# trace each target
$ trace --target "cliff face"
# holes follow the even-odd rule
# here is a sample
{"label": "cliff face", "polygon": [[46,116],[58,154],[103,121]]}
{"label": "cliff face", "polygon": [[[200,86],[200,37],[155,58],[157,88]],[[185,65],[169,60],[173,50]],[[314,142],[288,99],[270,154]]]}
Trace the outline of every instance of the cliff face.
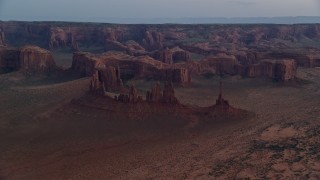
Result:
{"label": "cliff face", "polygon": [[267,60],[263,60],[260,64],[251,65],[247,67],[245,74],[249,77],[268,77],[273,79],[277,81],[285,81],[294,80],[296,76],[297,70],[297,63],[295,60],[291,59],[265,59]]}
{"label": "cliff face", "polygon": [[8,72],[15,71],[20,69],[20,52],[18,49],[14,48],[4,47],[0,47],[0,72],[6,73]]}
{"label": "cliff face", "polygon": [[0,26],[7,41],[6,43],[15,46],[19,45],[34,44],[44,48],[48,48],[69,47],[74,49],[78,46],[85,46],[92,45],[105,47],[106,40],[120,42],[122,45],[131,40],[136,42],[148,51],[158,50],[167,47],[172,47],[178,45],[183,49],[188,50],[194,53],[201,53],[225,51],[220,48],[195,46],[190,44],[199,41],[219,43],[231,43],[239,46],[256,45],[265,41],[271,41],[277,39],[293,42],[297,41],[302,37],[313,39],[320,39],[320,25],[237,25],[145,25],[123,25],[84,23],[47,23],[41,22],[37,23],[25,22],[0,22]]}
{"label": "cliff face", "polygon": [[[221,74],[240,75],[248,77],[256,77],[267,76],[273,78],[275,76],[265,72],[266,63],[263,59],[294,59],[300,67],[313,67],[320,66],[320,53],[319,48],[308,46],[316,43],[304,44],[303,48],[296,48],[307,39],[316,42],[320,39],[320,25],[201,25],[126,25],[83,23],[46,23],[0,22],[0,44],[18,45],[33,44],[52,49],[59,48],[70,48],[78,53],[74,54],[72,70],[83,76],[91,76],[97,67],[119,66],[123,80],[134,78],[142,78],[158,80],[166,80],[181,84],[187,84],[191,82],[190,74]],[[78,52],[83,49],[92,47],[102,48],[111,53],[96,55]],[[282,69],[292,65],[287,64],[274,66],[271,68]],[[123,53],[112,54],[111,51],[119,51]],[[283,80],[290,79],[289,75],[285,78],[277,78]],[[23,59],[28,59],[24,53]],[[295,72],[293,67],[291,73]],[[281,72],[285,70],[274,70]]]}
{"label": "cliff face", "polygon": [[23,47],[20,51],[20,69],[26,72],[31,73],[49,73],[55,70],[56,67],[55,62],[51,53],[51,52],[48,51],[35,46],[25,46],[27,47]]}
{"label": "cliff face", "polygon": [[316,52],[312,51],[304,52],[306,51],[296,52],[288,52],[285,50],[281,52],[269,53],[264,56],[266,58],[278,59],[285,58],[294,59],[297,61],[298,65],[303,67],[310,68],[319,66],[318,60],[320,59],[320,52],[314,51]]}
{"label": "cliff face", "polygon": [[120,77],[120,72],[119,68],[115,68],[115,67],[110,66],[105,68],[101,68],[98,70],[99,76],[99,77],[103,83],[104,87],[106,91],[119,91],[123,90],[123,83],[121,78]]}
{"label": "cliff face", "polygon": [[145,48],[149,49],[150,50],[161,49],[163,46],[164,36],[161,32],[153,31],[147,31],[149,30],[145,31],[145,34],[142,41]]}
{"label": "cliff face", "polygon": [[168,64],[172,64],[178,62],[185,62],[190,60],[191,58],[191,56],[189,52],[182,49],[178,47],[175,47],[171,49],[167,48],[155,51],[156,52],[151,53],[151,56],[155,59]]}
{"label": "cliff face", "polygon": [[90,58],[90,55],[91,54],[87,53],[78,52],[73,54],[73,59],[72,66],[71,68],[73,72],[77,73],[81,76],[85,77],[85,76],[89,77],[93,75],[97,66],[98,61],[92,58]]}
{"label": "cliff face", "polygon": [[50,39],[50,24],[42,23],[37,23],[17,22],[0,22],[0,29],[2,29],[6,38],[6,43],[9,45],[18,47],[21,46],[30,45],[30,44],[39,46],[43,48],[48,48],[48,43]]}
{"label": "cliff face", "polygon": [[101,54],[95,55],[88,53],[83,53],[79,52],[74,54],[72,69],[73,71],[83,76],[91,76],[97,68],[101,68],[110,66],[115,67],[119,67],[120,76],[125,80],[129,78],[141,78],[159,80],[166,80],[183,85],[187,84],[191,82],[191,77],[189,72],[186,68],[180,67],[175,67],[161,62],[151,58],[147,56],[136,57],[127,55],[123,53],[118,53],[112,52]]}
{"label": "cliff face", "polygon": [[0,68],[2,72],[9,72],[19,70],[24,71],[24,72],[33,74],[34,73],[42,73],[46,74],[50,73],[56,69],[55,61],[54,60],[52,54],[48,51],[35,46],[26,46],[20,49],[5,47],[0,48]]}
{"label": "cliff face", "polygon": [[5,37],[5,35],[3,31],[2,30],[1,28],[0,30],[0,46],[6,46]]}
{"label": "cliff face", "polygon": [[295,79],[297,68],[297,64],[295,60],[291,59],[284,59],[280,60],[264,60],[263,64],[264,66],[265,72],[267,76],[272,78],[278,81],[287,81]]}

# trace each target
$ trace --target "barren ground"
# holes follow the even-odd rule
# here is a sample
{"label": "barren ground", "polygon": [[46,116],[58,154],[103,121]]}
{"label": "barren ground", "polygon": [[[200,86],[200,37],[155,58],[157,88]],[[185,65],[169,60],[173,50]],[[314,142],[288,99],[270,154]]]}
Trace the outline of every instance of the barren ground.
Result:
{"label": "barren ground", "polygon": [[[244,178],[262,179],[266,178],[295,179],[320,179],[320,92],[320,69],[306,69],[300,68],[298,73],[299,83],[283,85],[260,79],[243,79],[239,77],[228,77],[224,79],[224,95],[234,107],[245,109],[255,113],[254,117],[249,119],[216,124],[206,128],[194,130],[180,128],[184,122],[183,118],[164,113],[157,113],[142,121],[137,120],[128,122],[125,115],[111,113],[107,111],[91,108],[70,103],[72,99],[81,97],[88,87],[89,79],[82,79],[57,83],[46,83],[35,78],[27,79],[18,73],[0,75],[0,179],[221,179]],[[192,86],[185,88],[177,88],[176,92],[179,99],[185,104],[205,107],[213,104],[218,94],[218,78],[205,79],[201,78],[196,78]],[[143,92],[154,82],[132,81]]]}

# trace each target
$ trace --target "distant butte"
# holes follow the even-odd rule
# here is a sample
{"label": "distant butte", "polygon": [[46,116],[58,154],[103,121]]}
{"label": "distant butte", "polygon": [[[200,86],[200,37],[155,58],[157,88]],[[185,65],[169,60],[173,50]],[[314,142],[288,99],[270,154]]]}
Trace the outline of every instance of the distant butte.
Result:
{"label": "distant butte", "polygon": [[20,71],[27,74],[49,74],[54,72],[57,68],[52,53],[49,51],[36,46],[25,46],[21,48],[15,48],[9,47],[3,46],[5,47],[0,47],[0,71],[3,72]]}

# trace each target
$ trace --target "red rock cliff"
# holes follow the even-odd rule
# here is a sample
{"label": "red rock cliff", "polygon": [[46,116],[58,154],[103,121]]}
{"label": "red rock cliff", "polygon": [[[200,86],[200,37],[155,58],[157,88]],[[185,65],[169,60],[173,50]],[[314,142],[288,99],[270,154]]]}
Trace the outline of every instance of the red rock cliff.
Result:
{"label": "red rock cliff", "polygon": [[27,72],[32,73],[49,73],[55,70],[56,69],[56,65],[52,55],[51,52],[41,48],[34,46],[26,46],[21,49],[20,54],[20,69]]}

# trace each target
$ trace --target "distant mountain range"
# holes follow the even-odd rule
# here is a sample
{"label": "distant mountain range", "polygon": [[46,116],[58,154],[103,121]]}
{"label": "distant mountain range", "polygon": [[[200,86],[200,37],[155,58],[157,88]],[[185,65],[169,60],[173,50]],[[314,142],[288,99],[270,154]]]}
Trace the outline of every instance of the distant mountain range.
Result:
{"label": "distant mountain range", "polygon": [[309,24],[320,23],[320,16],[303,16],[291,17],[234,17],[230,18],[222,17],[189,17],[191,18],[186,17],[182,18],[115,18],[109,17],[111,18],[97,17],[60,17],[56,18],[44,17],[31,20],[29,19],[18,19],[24,21],[58,21],[81,22],[97,22],[101,23],[136,24]]}

